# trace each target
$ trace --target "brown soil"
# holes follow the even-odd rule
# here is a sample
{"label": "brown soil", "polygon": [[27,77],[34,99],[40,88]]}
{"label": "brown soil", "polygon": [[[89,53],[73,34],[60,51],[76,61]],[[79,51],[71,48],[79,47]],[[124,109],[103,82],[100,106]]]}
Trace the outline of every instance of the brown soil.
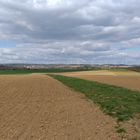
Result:
{"label": "brown soil", "polygon": [[136,90],[140,91],[140,76],[112,76],[106,75],[104,76],[100,75],[102,76],[98,75],[77,75],[72,77],[76,77],[88,80],[102,82],[100,83],[105,83],[118,86],[123,87],[134,90]]}
{"label": "brown soil", "polygon": [[80,78],[93,81],[96,81],[109,84],[123,87],[134,90],[136,90],[140,91],[140,73],[131,71],[126,72],[118,71],[114,71],[114,72],[107,70],[99,70],[97,71],[89,71],[75,72],[71,72],[63,73],[59,74],[62,75],[67,76]]}
{"label": "brown soil", "polygon": [[[129,71],[118,71],[104,70],[96,70],[98,71],[93,70],[91,71],[84,71],[72,72],[68,72],[58,73],[64,75],[68,76],[66,75],[71,76],[76,76],[85,75],[89,76],[93,75],[97,75],[102,76],[100,75],[105,76],[139,76],[140,78],[140,73],[139,72]],[[56,74],[58,74],[57,72]]]}
{"label": "brown soil", "polygon": [[[90,71],[89,73],[87,72],[79,72],[61,73],[60,75],[68,76],[73,77],[75,77],[87,80],[95,81],[112,85],[114,85],[127,88],[132,90],[136,90],[140,91],[140,73],[134,72],[112,72],[106,71],[100,70],[102,71]],[[131,140],[135,139],[136,140],[140,139],[140,120],[138,116],[136,116],[136,117],[128,121],[120,123],[121,127],[125,129],[126,131],[126,133],[123,133],[121,136],[123,140]]]}
{"label": "brown soil", "polygon": [[59,74],[71,76],[85,75],[117,75],[115,73],[108,70],[100,70],[94,71],[96,70],[92,71],[94,70],[90,71],[83,71],[73,72],[69,72],[57,73],[55,74]]}
{"label": "brown soil", "polygon": [[83,99],[83,95],[70,90],[59,82],[45,75],[37,74],[33,74],[29,75],[18,75],[0,76],[0,140],[117,140],[119,139],[115,131],[114,127],[116,124],[114,120],[110,117],[103,114],[97,106],[87,100]]}
{"label": "brown soil", "polygon": [[136,117],[128,121],[122,122],[120,122],[120,126],[126,130],[126,133],[122,135],[124,139],[125,140],[140,140],[140,119],[137,115]]}

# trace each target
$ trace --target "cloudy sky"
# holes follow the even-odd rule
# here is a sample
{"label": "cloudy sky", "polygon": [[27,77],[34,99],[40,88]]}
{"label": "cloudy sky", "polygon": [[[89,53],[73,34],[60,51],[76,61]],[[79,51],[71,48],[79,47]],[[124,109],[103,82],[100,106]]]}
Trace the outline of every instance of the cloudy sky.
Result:
{"label": "cloudy sky", "polygon": [[97,64],[111,63],[140,64],[140,0],[0,0],[0,63],[54,63],[77,63],[75,64],[82,63]]}

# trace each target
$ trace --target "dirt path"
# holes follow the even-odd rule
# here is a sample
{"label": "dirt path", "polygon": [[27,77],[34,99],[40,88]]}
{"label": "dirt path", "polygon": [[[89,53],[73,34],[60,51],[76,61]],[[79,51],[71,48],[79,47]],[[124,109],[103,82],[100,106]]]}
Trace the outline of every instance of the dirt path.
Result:
{"label": "dirt path", "polygon": [[83,99],[83,95],[74,92],[70,90],[66,87],[57,81],[45,75],[37,74],[30,75],[18,75],[0,76],[0,140],[118,140],[114,127],[116,125],[114,120],[108,116],[104,115],[97,106],[90,102]]}

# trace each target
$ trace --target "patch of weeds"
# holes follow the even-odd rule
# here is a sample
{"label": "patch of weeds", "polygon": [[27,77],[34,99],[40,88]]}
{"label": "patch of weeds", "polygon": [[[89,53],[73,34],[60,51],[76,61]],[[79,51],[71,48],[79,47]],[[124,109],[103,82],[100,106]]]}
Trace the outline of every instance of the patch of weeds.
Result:
{"label": "patch of weeds", "polygon": [[119,133],[126,133],[126,130],[118,123],[116,127],[115,125],[116,132]]}

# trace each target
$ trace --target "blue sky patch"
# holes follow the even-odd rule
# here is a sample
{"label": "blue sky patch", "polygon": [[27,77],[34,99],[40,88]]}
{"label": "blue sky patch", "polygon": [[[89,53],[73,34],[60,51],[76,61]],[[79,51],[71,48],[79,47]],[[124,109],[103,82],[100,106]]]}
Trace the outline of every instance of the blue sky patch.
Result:
{"label": "blue sky patch", "polygon": [[16,42],[12,40],[0,40],[0,48],[7,48],[12,47],[16,47]]}

